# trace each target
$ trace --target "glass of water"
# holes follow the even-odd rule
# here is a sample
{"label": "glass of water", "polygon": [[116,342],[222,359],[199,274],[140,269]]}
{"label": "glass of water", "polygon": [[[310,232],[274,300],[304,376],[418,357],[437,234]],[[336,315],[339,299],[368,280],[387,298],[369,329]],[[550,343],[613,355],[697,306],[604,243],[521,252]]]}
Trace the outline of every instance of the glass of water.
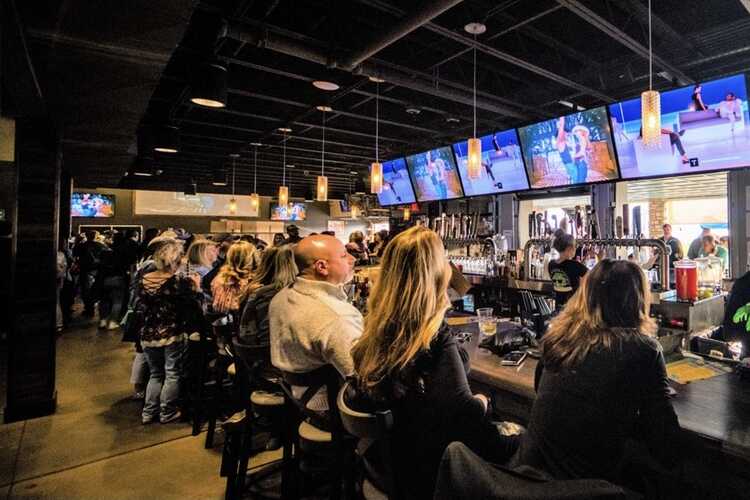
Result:
{"label": "glass of water", "polygon": [[488,336],[492,336],[496,334],[497,324],[493,315],[493,308],[479,308],[476,310],[478,321],[479,329],[482,334]]}

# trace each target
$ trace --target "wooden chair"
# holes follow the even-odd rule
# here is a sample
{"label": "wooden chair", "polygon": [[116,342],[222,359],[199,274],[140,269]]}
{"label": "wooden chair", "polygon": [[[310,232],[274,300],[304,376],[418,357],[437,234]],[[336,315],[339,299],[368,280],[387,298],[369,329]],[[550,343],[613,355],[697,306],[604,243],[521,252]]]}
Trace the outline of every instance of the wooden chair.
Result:
{"label": "wooden chair", "polygon": [[[348,405],[348,398],[353,390],[350,382],[346,382],[339,392],[337,400],[337,405],[344,430],[359,439],[359,444],[357,448],[357,465],[363,474],[363,479],[360,489],[364,498],[370,500],[385,498],[396,500],[403,498],[393,469],[394,459],[391,445],[394,422],[393,415],[390,410],[367,413],[356,411]],[[365,455],[372,447],[376,448],[378,465],[372,464]]]}
{"label": "wooden chair", "polygon": [[[337,394],[342,382],[340,375],[332,365],[326,365],[310,372],[302,373],[282,372],[283,379],[281,386],[284,392],[285,404],[285,417],[283,461],[285,465],[282,475],[282,498],[297,498],[305,487],[299,480],[307,477],[331,483],[330,498],[335,499],[340,498],[344,478],[350,476],[343,471],[347,463],[347,455],[350,443],[345,443],[344,434],[336,403]],[[326,417],[306,406],[320,389],[325,390],[329,410]],[[292,387],[306,387],[305,391],[300,398],[295,397]]]}

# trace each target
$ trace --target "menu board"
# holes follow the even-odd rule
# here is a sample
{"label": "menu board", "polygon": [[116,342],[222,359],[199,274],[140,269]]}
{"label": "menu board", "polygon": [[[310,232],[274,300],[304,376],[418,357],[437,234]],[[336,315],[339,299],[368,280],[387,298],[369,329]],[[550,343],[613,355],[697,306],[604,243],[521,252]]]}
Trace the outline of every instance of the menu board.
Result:
{"label": "menu board", "polygon": [[518,133],[531,189],[557,187],[613,180],[618,178],[613,142],[606,107],[598,107],[519,128]]}
{"label": "menu board", "polygon": [[416,201],[414,191],[409,176],[405,160],[402,157],[383,163],[383,183],[382,192],[378,194],[378,199],[381,206],[388,206],[402,204],[412,203]]}
{"label": "menu board", "polygon": [[406,157],[409,173],[413,181],[416,197],[419,202],[459,198],[464,196],[452,150],[449,146],[439,148]]}
{"label": "menu board", "polygon": [[453,147],[464,192],[466,196],[484,195],[526,190],[529,186],[519,145],[518,137],[515,128],[481,137],[482,151],[482,163],[481,176],[477,179],[470,179],[467,172],[468,154],[468,141],[456,143]]}
{"label": "menu board", "polygon": [[658,145],[647,147],[643,145],[641,135],[641,97],[610,105],[611,120],[622,178],[627,179],[696,173],[750,166],[750,140],[747,134],[748,110],[746,80],[744,75],[736,75],[661,93],[661,140]]}

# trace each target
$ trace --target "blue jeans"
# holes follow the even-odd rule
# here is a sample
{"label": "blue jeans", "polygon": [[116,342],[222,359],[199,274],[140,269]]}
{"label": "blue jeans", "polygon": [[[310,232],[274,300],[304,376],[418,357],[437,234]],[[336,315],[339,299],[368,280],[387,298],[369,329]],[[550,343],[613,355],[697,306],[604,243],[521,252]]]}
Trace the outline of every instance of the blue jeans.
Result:
{"label": "blue jeans", "polygon": [[569,178],[571,184],[577,183],[578,173],[577,166],[572,161],[568,163],[564,163],[564,166]]}
{"label": "blue jeans", "polygon": [[159,415],[162,420],[172,416],[177,410],[176,403],[179,396],[179,388],[182,371],[182,366],[185,349],[185,340],[180,340],[163,347],[144,347],[144,351],[148,364],[150,374],[146,390],[146,397],[142,415],[143,419],[152,419]]}
{"label": "blue jeans", "polygon": [[587,178],[588,168],[588,163],[584,160],[576,160],[577,176],[577,183],[585,183]]}

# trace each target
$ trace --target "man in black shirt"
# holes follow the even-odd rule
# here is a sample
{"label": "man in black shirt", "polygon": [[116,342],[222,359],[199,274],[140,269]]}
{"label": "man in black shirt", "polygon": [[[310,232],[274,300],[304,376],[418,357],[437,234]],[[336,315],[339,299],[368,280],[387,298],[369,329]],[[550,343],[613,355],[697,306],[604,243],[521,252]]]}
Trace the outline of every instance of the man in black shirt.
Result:
{"label": "man in black shirt", "polygon": [[574,259],[576,250],[575,239],[570,235],[562,231],[558,230],[552,246],[560,255],[558,259],[549,263],[548,270],[554,286],[556,307],[558,310],[562,308],[579,287],[581,278],[585,275],[588,270],[584,265]]}
{"label": "man in black shirt", "polygon": [[97,231],[90,230],[85,232],[86,240],[75,247],[73,251],[74,256],[77,260],[80,272],[80,276],[79,280],[81,292],[81,297],[84,304],[84,316],[91,317],[94,315],[94,309],[97,299],[94,289],[94,285],[98,271],[102,254],[107,249],[106,245],[97,241],[96,239],[98,235]]}
{"label": "man in black shirt", "polygon": [[288,235],[283,244],[296,244],[303,239],[299,235],[299,228],[295,225],[291,225],[287,226],[286,231]]}

